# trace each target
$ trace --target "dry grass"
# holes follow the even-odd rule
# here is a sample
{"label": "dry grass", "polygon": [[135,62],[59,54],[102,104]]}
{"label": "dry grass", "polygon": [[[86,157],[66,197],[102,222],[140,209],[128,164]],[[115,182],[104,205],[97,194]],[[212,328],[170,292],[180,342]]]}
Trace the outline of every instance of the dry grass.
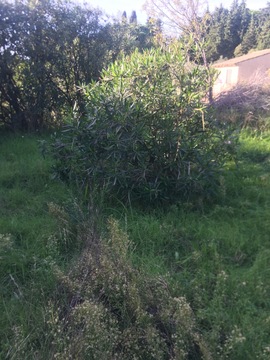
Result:
{"label": "dry grass", "polygon": [[261,120],[270,110],[270,77],[266,77],[264,73],[258,71],[246,82],[239,83],[231,89],[225,92],[220,93],[218,97],[215,100],[213,106],[219,115],[219,118],[235,123],[239,124],[243,127],[250,127],[254,128],[262,126]]}
{"label": "dry grass", "polygon": [[[171,293],[170,287],[165,277],[154,277],[144,274],[133,267],[129,259],[130,242],[127,234],[120,229],[117,222],[111,219],[108,226],[108,233],[105,239],[97,238],[91,234],[91,227],[88,231],[89,239],[85,227],[82,235],[87,244],[80,259],[71,269],[67,275],[58,270],[59,285],[55,303],[48,306],[45,316],[47,320],[47,335],[51,340],[52,344],[50,358],[65,359],[119,359],[168,360],[196,358],[201,359],[212,359],[210,353],[200,334],[196,330],[196,320],[193,312],[185,297],[174,297]],[[63,306],[63,293],[66,298],[66,306]]]}

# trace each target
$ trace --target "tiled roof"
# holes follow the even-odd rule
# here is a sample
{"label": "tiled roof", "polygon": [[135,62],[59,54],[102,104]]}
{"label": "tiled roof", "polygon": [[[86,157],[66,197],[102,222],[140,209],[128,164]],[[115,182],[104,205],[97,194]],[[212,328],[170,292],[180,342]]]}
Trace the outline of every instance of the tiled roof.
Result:
{"label": "tiled roof", "polygon": [[218,63],[213,64],[213,67],[218,68],[226,67],[237,66],[239,63],[256,58],[262,56],[270,54],[270,49],[266,49],[264,50],[251,52],[251,53],[225,61]]}

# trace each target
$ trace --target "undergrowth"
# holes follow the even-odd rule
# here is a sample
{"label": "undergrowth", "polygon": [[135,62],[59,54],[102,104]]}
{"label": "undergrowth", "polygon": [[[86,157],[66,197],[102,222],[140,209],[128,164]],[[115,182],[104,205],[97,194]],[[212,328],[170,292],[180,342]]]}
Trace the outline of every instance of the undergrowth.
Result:
{"label": "undergrowth", "polygon": [[270,161],[269,152],[270,148],[269,133],[255,134],[251,131],[242,133],[239,151],[239,160],[237,166],[228,164],[227,171],[222,179],[223,195],[217,204],[206,206],[199,203],[186,203],[173,206],[168,210],[157,210],[151,213],[135,212],[134,209],[123,223],[134,242],[137,250],[133,255],[134,261],[137,265],[155,273],[169,271],[176,293],[181,290],[188,300],[199,322],[199,327],[216,359],[268,359],[270,354],[269,339],[270,282],[269,277],[270,251],[269,235],[270,225]]}
{"label": "undergrowth", "polygon": [[[42,158],[38,150],[38,137],[27,135],[1,135],[0,140],[0,271],[0,292],[1,296],[0,307],[0,359],[9,358],[13,336],[19,328],[24,328],[27,338],[40,342],[42,338],[42,308],[44,301],[50,297],[55,285],[55,276],[49,264],[54,261],[62,262],[68,251],[63,251],[65,246],[63,237],[58,234],[58,222],[48,212],[48,202],[52,201],[61,203],[69,201],[69,190],[59,182],[52,181],[50,174],[51,160]],[[62,249],[61,257],[55,246],[61,245]],[[14,353],[13,359],[18,359]]]}
{"label": "undergrowth", "polygon": [[[87,212],[64,185],[51,179],[49,171],[51,160],[38,154],[35,136],[23,138],[18,136],[2,138],[0,180],[1,242],[1,320],[1,343],[0,358],[7,359],[137,359],[268,359],[270,354],[270,301],[270,283],[269,279],[270,257],[269,231],[270,225],[270,156],[269,133],[251,130],[242,132],[237,163],[228,163],[220,182],[222,189],[218,202],[206,204],[199,198],[192,202],[178,203],[170,207],[144,211],[140,209],[122,206],[116,203],[108,208],[105,200],[99,212],[89,205]],[[108,229],[104,226],[110,214]]]}

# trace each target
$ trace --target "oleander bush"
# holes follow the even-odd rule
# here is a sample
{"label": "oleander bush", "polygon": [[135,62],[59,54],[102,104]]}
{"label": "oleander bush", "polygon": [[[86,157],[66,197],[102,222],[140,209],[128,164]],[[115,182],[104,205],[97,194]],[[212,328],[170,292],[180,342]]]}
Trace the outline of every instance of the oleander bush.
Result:
{"label": "oleander bush", "polygon": [[148,201],[159,200],[173,200],[199,193],[210,193],[217,190],[219,175],[223,165],[232,154],[234,148],[231,129],[220,122],[207,110],[206,99],[208,76],[205,69],[189,62],[185,51],[178,45],[173,44],[168,49],[147,50],[143,54],[136,52],[111,65],[102,74],[100,81],[84,87],[85,99],[87,106],[87,113],[83,116],[74,115],[72,120],[65,127],[53,146],[53,152],[57,161],[56,172],[62,178],[74,181],[86,191],[96,187],[117,195],[122,200],[132,197]]}

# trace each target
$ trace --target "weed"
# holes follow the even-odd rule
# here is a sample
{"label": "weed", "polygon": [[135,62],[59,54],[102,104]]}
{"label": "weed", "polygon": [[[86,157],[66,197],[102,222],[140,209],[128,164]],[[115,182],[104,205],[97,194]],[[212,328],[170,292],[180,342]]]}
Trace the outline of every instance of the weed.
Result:
{"label": "weed", "polygon": [[[69,190],[59,182],[52,182],[50,176],[51,159],[42,159],[37,149],[37,137],[28,135],[13,135],[1,135],[0,154],[0,237],[1,260],[0,265],[0,287],[1,291],[0,312],[1,329],[0,334],[0,358],[6,358],[6,354],[10,354],[10,346],[13,336],[21,339],[17,344],[19,348],[30,338],[30,334],[35,333],[34,341],[38,341],[42,336],[40,332],[42,325],[42,306],[44,299],[48,299],[55,284],[55,276],[49,264],[54,261],[59,262],[59,253],[52,253],[53,239],[57,238],[57,221],[49,214],[47,203],[51,201],[67,201]],[[25,358],[14,353],[13,359]],[[51,248],[47,249],[50,242]]]}
{"label": "weed", "polygon": [[[57,295],[60,306],[56,309],[50,307],[46,311],[48,331],[52,339],[51,357],[61,359],[129,359],[175,359],[200,358],[211,359],[210,353],[200,334],[196,330],[196,321],[190,305],[183,296],[173,297],[170,293],[170,287],[164,277],[150,277],[134,268],[130,263],[129,254],[130,242],[127,236],[112,218],[109,222],[109,231],[107,239],[92,240],[92,244],[99,242],[99,248],[91,246],[85,249],[80,260],[71,269],[68,276],[58,271],[59,287]],[[65,308],[60,298],[66,293],[67,301]]]}
{"label": "weed", "polygon": [[[85,213],[63,185],[50,179],[49,168],[52,160],[38,156],[35,138],[5,137],[1,146],[0,193],[1,303],[0,358],[21,359],[66,359],[71,355],[73,359],[178,359],[269,359],[269,325],[270,295],[269,270],[270,258],[269,235],[270,184],[269,179],[269,133],[249,130],[241,133],[238,164],[227,163],[221,182],[223,191],[217,203],[207,204],[197,199],[167,207],[148,210],[126,207],[117,202],[108,209],[105,196],[99,198],[97,193],[91,195],[93,200]],[[120,222],[111,221],[108,230],[103,229],[105,220],[111,212]],[[95,210],[95,200],[101,208]]]}

